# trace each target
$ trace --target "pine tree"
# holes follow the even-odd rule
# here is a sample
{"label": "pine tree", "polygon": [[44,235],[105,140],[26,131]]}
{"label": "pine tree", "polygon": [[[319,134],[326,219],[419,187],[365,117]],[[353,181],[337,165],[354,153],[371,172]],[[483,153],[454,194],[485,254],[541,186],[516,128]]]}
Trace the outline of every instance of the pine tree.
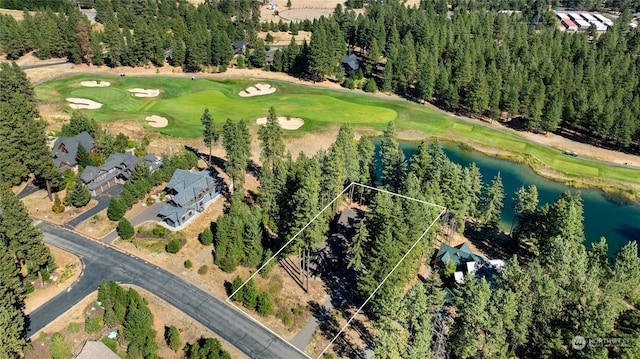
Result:
{"label": "pine tree", "polygon": [[213,143],[218,141],[219,135],[216,128],[212,117],[209,112],[209,108],[205,108],[205,109],[201,118],[201,122],[203,126],[203,141],[206,146],[209,147],[209,166],[211,166],[212,151],[212,147]]}
{"label": "pine tree", "polygon": [[260,156],[263,163],[263,166],[269,168],[269,170],[273,172],[275,170],[276,162],[280,160],[284,154],[285,146],[282,137],[283,133],[278,121],[275,109],[271,106],[267,119],[267,123],[258,129],[258,138],[261,144],[261,154]]}
{"label": "pine tree", "polygon": [[19,357],[27,345],[23,337],[23,333],[25,328],[25,316],[22,310],[24,307],[25,291],[20,274],[19,268],[17,267],[13,256],[6,245],[7,239],[0,235],[0,342],[3,342],[4,354],[8,357]]}
{"label": "pine tree", "polygon": [[397,136],[396,130],[394,122],[389,122],[383,134],[380,146],[380,154],[382,166],[382,184],[384,188],[392,192],[398,192],[401,187],[403,181],[406,167],[406,163],[404,154],[400,148],[396,138]]}
{"label": "pine tree", "polygon": [[0,190],[0,212],[2,213],[0,221],[0,238],[6,238],[8,245],[8,249],[18,262],[21,267],[23,275],[30,273],[39,274],[41,270],[45,269],[50,260],[50,254],[49,250],[42,241],[43,235],[40,229],[32,224],[32,220],[29,216],[28,211],[20,199],[9,189],[5,187]]}
{"label": "pine tree", "polygon": [[[89,155],[87,151],[82,144],[78,144],[76,157],[76,161],[77,163],[80,168],[84,168],[89,165],[90,161]],[[83,171],[79,171],[80,173]]]}
{"label": "pine tree", "polygon": [[202,245],[211,245],[213,241],[213,234],[210,228],[211,227],[206,227],[202,233],[200,233],[199,239]]}
{"label": "pine tree", "polygon": [[340,128],[335,142],[336,150],[340,153],[343,158],[343,162],[346,179],[347,184],[351,182],[359,180],[359,164],[357,143],[355,139],[355,133],[352,126],[346,122]]}
{"label": "pine tree", "polygon": [[261,292],[258,297],[256,310],[261,316],[266,317],[272,314],[273,312],[273,307],[270,296],[267,292]]}
{"label": "pine tree", "polygon": [[126,209],[119,198],[113,198],[110,199],[109,205],[107,211],[107,216],[110,220],[114,221],[118,221],[119,220],[123,217],[126,210]]}
{"label": "pine tree", "polygon": [[234,191],[237,190],[243,193],[244,177],[244,171],[247,165],[248,160],[251,154],[251,136],[248,130],[246,123],[242,120],[235,122],[228,118],[223,127],[223,146],[227,155],[227,161],[225,164],[225,169],[231,178],[234,186]]}
{"label": "pine tree", "polygon": [[119,236],[124,240],[129,240],[134,236],[135,232],[134,228],[130,222],[125,218],[124,217],[119,220],[119,221],[118,225],[116,229]]}
{"label": "pine tree", "polygon": [[262,39],[258,39],[256,43],[255,47],[249,58],[249,60],[253,66],[257,68],[261,68],[265,65],[266,61],[266,54],[265,47],[264,43]]}
{"label": "pine tree", "polygon": [[479,220],[486,232],[487,229],[496,230],[498,227],[498,223],[500,219],[505,195],[500,174],[499,171],[492,181],[491,185],[486,190],[480,202]]}
{"label": "pine tree", "polygon": [[77,178],[72,189],[70,202],[73,206],[77,208],[85,206],[91,199],[91,194],[88,188],[80,178]]}

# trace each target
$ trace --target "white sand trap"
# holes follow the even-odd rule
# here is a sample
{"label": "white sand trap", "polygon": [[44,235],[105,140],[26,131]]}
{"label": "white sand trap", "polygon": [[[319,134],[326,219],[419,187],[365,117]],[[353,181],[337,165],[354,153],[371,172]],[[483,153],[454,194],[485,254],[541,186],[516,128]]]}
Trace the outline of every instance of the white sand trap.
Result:
{"label": "white sand trap", "polygon": [[152,89],[132,88],[134,89],[130,89],[127,91],[134,93],[134,96],[139,97],[155,97],[159,96],[160,92],[160,90],[156,89]]}
{"label": "white sand trap", "polygon": [[107,87],[111,85],[110,82],[104,81],[83,81],[79,84],[82,86],[87,87]]}
{"label": "white sand trap", "polygon": [[151,127],[158,128],[166,127],[168,124],[168,120],[164,117],[159,116],[155,115],[151,115],[153,116],[148,116],[147,115],[146,120]]}
{"label": "white sand trap", "polygon": [[263,95],[271,94],[276,92],[276,88],[271,86],[270,84],[260,84],[260,83],[253,86],[251,86],[246,89],[239,92],[239,96],[244,97],[249,97]]}
{"label": "white sand trap", "polygon": [[[289,118],[282,116],[278,116],[278,122],[281,127],[286,130],[295,130],[299,128],[304,125],[304,120],[301,118],[297,118],[293,117]],[[255,120],[258,125],[265,125],[267,122],[267,117],[262,117]]]}
{"label": "white sand trap", "polygon": [[78,98],[67,98],[65,99],[69,102],[69,106],[74,109],[97,109],[102,107],[102,104],[88,99]]}

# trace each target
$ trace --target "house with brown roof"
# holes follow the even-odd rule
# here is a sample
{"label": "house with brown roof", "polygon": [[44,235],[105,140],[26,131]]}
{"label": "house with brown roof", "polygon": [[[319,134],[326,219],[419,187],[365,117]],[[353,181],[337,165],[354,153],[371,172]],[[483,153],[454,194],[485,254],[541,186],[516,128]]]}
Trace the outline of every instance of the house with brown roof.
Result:
{"label": "house with brown roof", "polygon": [[73,137],[59,137],[54,143],[52,150],[52,156],[55,166],[62,172],[69,170],[77,170],[77,162],[76,158],[78,149],[79,146],[83,146],[88,153],[94,152],[96,148],[96,143],[88,132],[84,131],[83,132]]}

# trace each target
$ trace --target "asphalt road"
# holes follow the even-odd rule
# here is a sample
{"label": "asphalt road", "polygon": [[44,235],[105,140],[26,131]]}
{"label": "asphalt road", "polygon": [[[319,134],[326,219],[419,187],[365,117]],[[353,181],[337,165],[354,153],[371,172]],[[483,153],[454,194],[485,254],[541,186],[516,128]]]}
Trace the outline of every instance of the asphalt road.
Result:
{"label": "asphalt road", "polygon": [[28,338],[61,315],[89,294],[97,289],[102,280],[114,280],[123,283],[136,285],[154,294],[204,325],[251,358],[308,358],[287,342],[279,338],[230,306],[201,289],[164,270],[137,257],[118,251],[111,247],[97,243],[65,229],[43,222],[40,227],[44,233],[45,242],[80,256],[84,270],[78,282],[73,284],[69,290],[61,293],[29,314]]}

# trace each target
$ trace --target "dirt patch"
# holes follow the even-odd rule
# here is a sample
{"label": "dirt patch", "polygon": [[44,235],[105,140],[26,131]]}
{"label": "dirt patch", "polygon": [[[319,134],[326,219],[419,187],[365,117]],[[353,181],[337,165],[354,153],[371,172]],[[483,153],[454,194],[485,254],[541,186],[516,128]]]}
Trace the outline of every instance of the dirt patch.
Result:
{"label": "dirt patch", "polygon": [[74,109],[98,109],[102,107],[102,104],[88,99],[78,98],[66,98],[66,99],[69,103],[69,107],[73,108]]}
{"label": "dirt patch", "polygon": [[[296,130],[304,125],[304,121],[302,118],[298,118],[292,117],[291,118],[280,116],[277,118],[279,126],[286,130]],[[264,125],[268,122],[266,117],[262,117],[255,120],[258,125]]]}
{"label": "dirt patch", "polygon": [[[78,208],[70,206],[65,207],[65,211],[61,213],[54,213],[52,209],[54,202],[49,200],[46,190],[39,190],[23,198],[23,202],[27,208],[30,216],[57,224],[63,224],[69,221],[97,205],[98,201],[92,198],[86,206]],[[57,193],[61,200],[66,197],[66,190],[63,190]]]}
{"label": "dirt patch", "polygon": [[251,86],[239,92],[239,96],[244,97],[248,97],[264,95],[272,94],[276,92],[276,88],[271,86],[270,84],[261,84],[259,83],[254,86]]}
{"label": "dirt patch", "polygon": [[104,237],[115,229],[118,223],[108,219],[107,214],[107,208],[88,219],[82,222],[74,228],[75,231],[82,234],[95,239],[100,239]]}
{"label": "dirt patch", "polygon": [[135,88],[127,90],[132,93],[133,93],[135,97],[147,97],[145,98],[155,97],[159,96],[160,92],[160,90],[156,89],[150,89]]}
{"label": "dirt patch", "polygon": [[[2,9],[0,9],[0,14],[3,15],[9,15],[18,21],[22,21],[24,18],[24,11],[20,10]],[[36,12],[32,11],[27,12],[32,16],[34,16]]]}
{"label": "dirt patch", "polygon": [[27,296],[25,303],[25,314],[28,314],[73,284],[78,277],[81,271],[81,264],[79,258],[70,253],[48,244],[45,244],[49,249],[53,257],[58,268],[50,274],[51,281],[45,284],[43,288],[38,285],[34,285],[35,291]]}
{"label": "dirt patch", "polygon": [[86,87],[107,87],[111,85],[111,83],[107,81],[84,81],[80,82],[80,85]]}
{"label": "dirt patch", "polygon": [[299,31],[297,35],[294,35],[289,32],[270,31],[266,32],[261,32],[256,35],[265,41],[267,34],[271,34],[273,40],[270,45],[283,46],[288,46],[293,38],[298,45],[302,45],[305,40],[308,44],[310,42],[311,32],[303,31]]}
{"label": "dirt patch", "polygon": [[153,116],[147,116],[145,119],[151,127],[158,128],[162,128],[167,126],[168,122],[167,118],[155,115],[151,115]]}

